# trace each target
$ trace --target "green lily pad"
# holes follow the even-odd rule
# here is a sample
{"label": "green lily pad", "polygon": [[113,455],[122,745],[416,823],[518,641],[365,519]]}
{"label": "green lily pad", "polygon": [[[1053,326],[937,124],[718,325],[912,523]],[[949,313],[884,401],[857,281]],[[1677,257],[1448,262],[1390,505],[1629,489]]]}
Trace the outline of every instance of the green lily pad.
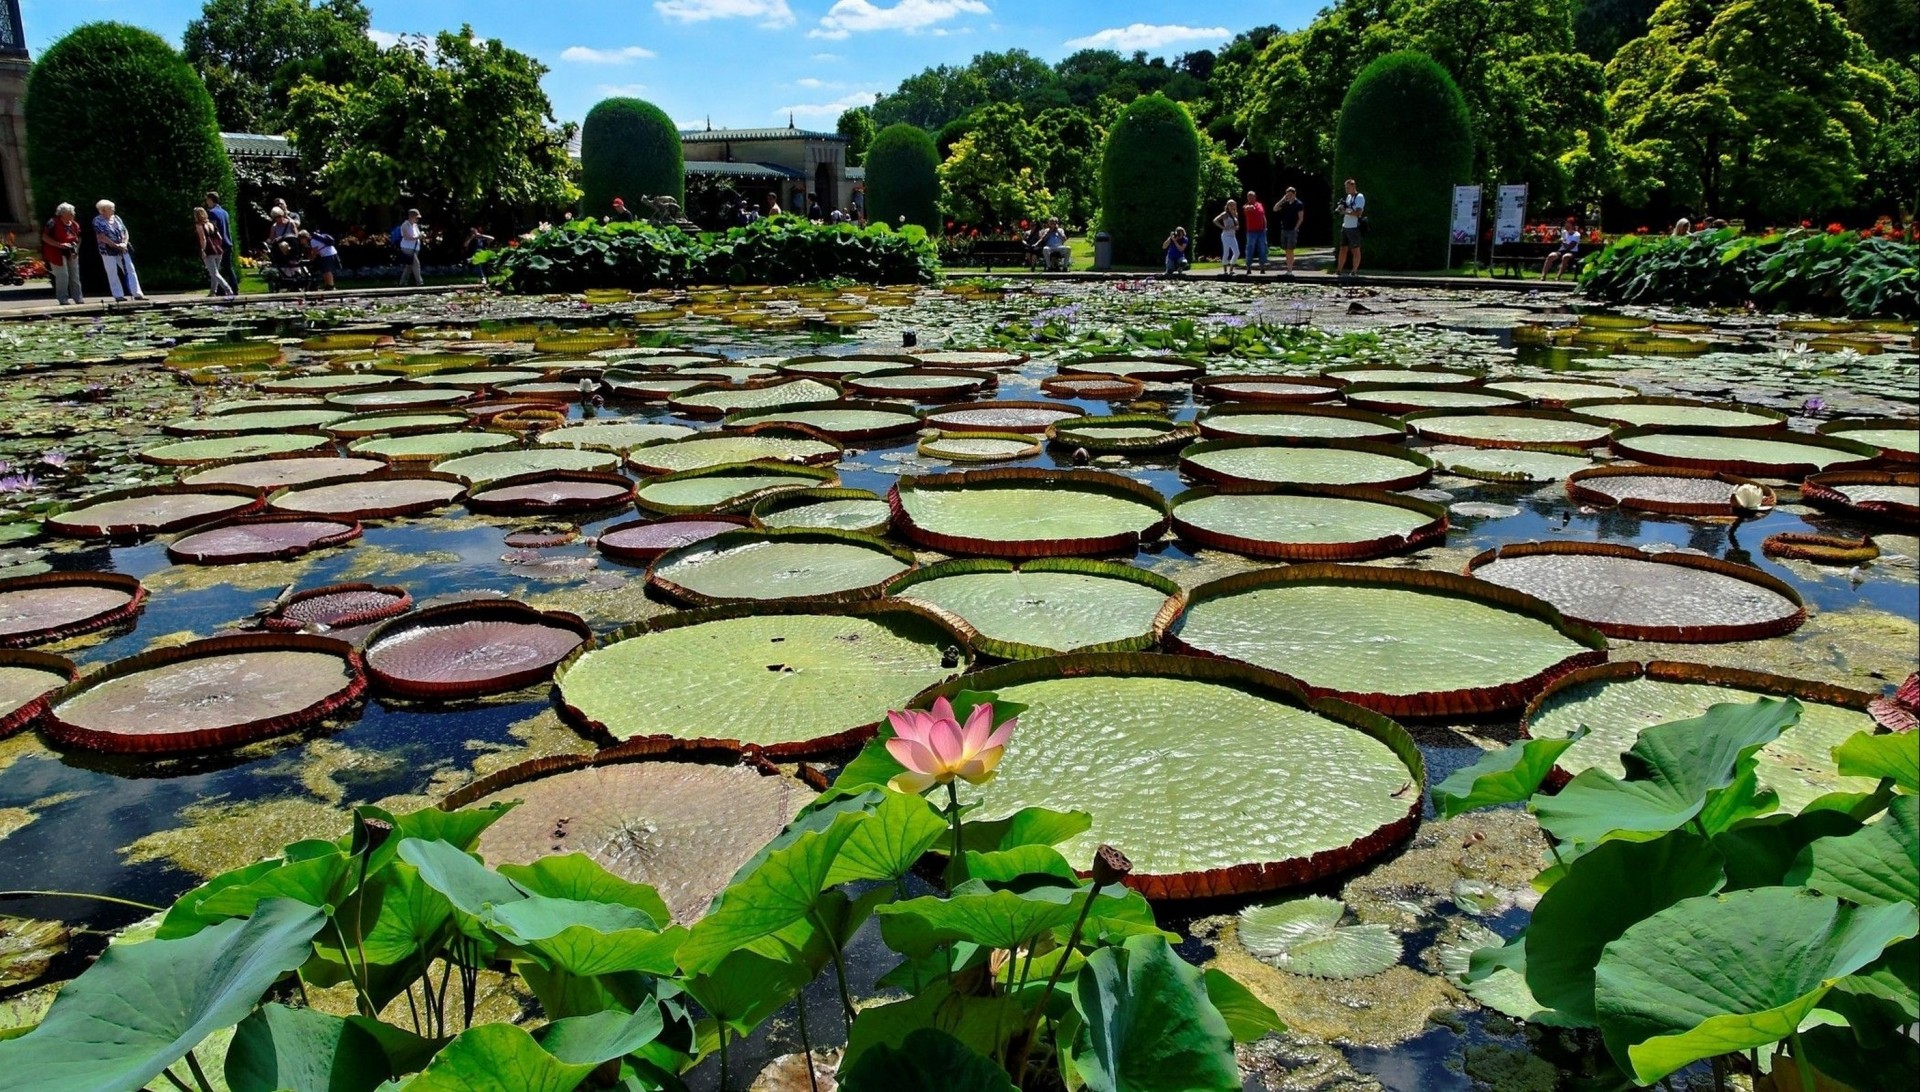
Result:
{"label": "green lily pad", "polygon": [[1425,453],[1446,470],[1467,477],[1492,481],[1508,482],[1561,480],[1573,473],[1592,467],[1592,461],[1585,457],[1546,452],[1498,448],[1456,448],[1440,449],[1428,448]]}
{"label": "green lily pad", "polygon": [[1017,433],[1044,433],[1049,427],[1061,421],[1085,415],[1083,410],[1054,403],[1015,401],[989,401],[942,407],[927,414],[926,423],[930,426],[949,431],[1007,432]]}
{"label": "green lily pad", "polygon": [[261,391],[271,393],[302,393],[323,394],[339,391],[367,388],[394,384],[397,380],[395,376],[360,372],[322,372],[261,381],[256,385]]}
{"label": "green lily pad", "polygon": [[1179,446],[1199,435],[1195,426],[1148,415],[1124,414],[1108,416],[1091,416],[1068,419],[1051,427],[1048,436],[1056,444],[1081,447],[1094,452],[1156,451]]}
{"label": "green lily pad", "polygon": [[435,385],[479,388],[540,380],[543,375],[540,371],[498,368],[440,372],[434,373],[432,379]]}
{"label": "green lily pad", "polygon": [[1399,387],[1433,386],[1440,387],[1463,386],[1477,384],[1481,378],[1478,372],[1436,368],[1363,367],[1328,369],[1323,375],[1347,385],[1369,384]]}
{"label": "green lily pad", "polygon": [[1556,607],[1564,616],[1589,624],[1609,636],[1627,639],[1684,642],[1747,640],[1782,635],[1798,627],[1806,616],[1800,596],[1790,585],[1747,566],[1679,552],[1649,554],[1633,547],[1607,543],[1548,542],[1510,545],[1481,554],[1468,563],[1472,576],[1540,598]]}
{"label": "green lily pad", "polygon": [[273,497],[269,506],[276,510],[359,519],[381,519],[420,514],[453,503],[465,490],[460,481],[444,474],[427,477],[364,478],[317,484],[287,490]]}
{"label": "green lily pad", "polygon": [[1897,419],[1848,419],[1824,423],[1817,430],[1820,434],[1833,435],[1871,445],[1893,460],[1910,463],[1920,461],[1920,422]]}
{"label": "green lily pad", "polygon": [[1780,439],[1757,435],[1660,428],[1629,428],[1616,433],[1612,442],[1616,452],[1649,464],[1726,471],[1737,474],[1796,480],[1821,471],[1861,468],[1877,457],[1877,449],[1850,440],[1806,434],[1782,434]]}
{"label": "green lily pad", "polygon": [[1783,415],[1754,407],[1729,406],[1679,399],[1648,398],[1625,400],[1577,400],[1568,407],[1583,415],[1613,421],[1632,427],[1655,426],[1712,429],[1747,428],[1774,428],[1784,423]]}
{"label": "green lily pad", "polygon": [[395,386],[327,394],[327,404],[344,409],[358,411],[452,405],[472,397],[473,391],[459,388],[415,387],[396,385]]}
{"label": "green lily pad", "polygon": [[261,459],[256,461],[227,462],[183,473],[180,480],[186,486],[234,485],[267,491],[332,479],[362,476],[385,469],[386,463],[372,458],[347,458],[328,455],[322,456]]}
{"label": "green lily pad", "polygon": [[55,658],[35,655],[29,658],[18,653],[0,653],[0,698],[0,736],[9,735],[44,710],[41,700],[68,684],[74,676],[70,665],[63,666]]}
{"label": "green lily pad", "polygon": [[1204,373],[1204,367],[1197,362],[1173,358],[1116,356],[1118,357],[1093,357],[1061,365],[1060,373],[1064,375],[1074,374],[1120,376],[1150,383],[1165,383],[1192,379]]}
{"label": "green lily pad", "polygon": [[871,358],[811,357],[793,358],[779,365],[778,371],[788,374],[828,379],[840,379],[896,372],[915,367],[914,363],[904,360]]}
{"label": "green lily pad", "polygon": [[1444,541],[1447,525],[1446,510],[1437,505],[1380,491],[1329,487],[1282,488],[1260,493],[1223,492],[1209,488],[1191,490],[1173,498],[1173,528],[1181,537],[1208,547],[1272,560],[1362,560],[1421,548]]}
{"label": "green lily pad", "polygon": [[1281,903],[1246,907],[1240,912],[1237,930],[1238,941],[1254,956],[1282,970],[1318,978],[1353,979],[1382,973],[1399,962],[1402,951],[1401,940],[1382,924],[1341,925],[1347,909],[1341,901],[1323,896],[1310,896]]}
{"label": "green lily pad", "polygon": [[681,393],[714,385],[711,379],[677,375],[671,372],[653,373],[622,373],[608,372],[602,379],[612,396],[644,401],[664,401]]}
{"label": "green lily pad", "polygon": [[790,600],[844,601],[877,597],[888,583],[914,567],[913,556],[869,536],[840,532],[795,529],[727,532],[661,554],[649,570],[648,581],[668,595],[697,605]]}
{"label": "green lily pad", "polygon": [[1349,405],[1384,413],[1398,413],[1426,409],[1471,410],[1519,407],[1527,400],[1520,396],[1478,388],[1452,387],[1383,387],[1368,384],[1351,386],[1342,391],[1342,396]]}
{"label": "green lily pad", "polygon": [[174,421],[165,426],[165,431],[179,435],[225,435],[256,432],[276,432],[298,429],[309,429],[330,424],[350,415],[339,409],[296,409],[262,412],[236,413]]}
{"label": "green lily pad", "polygon": [[835,461],[843,449],[838,445],[804,437],[761,433],[741,433],[723,432],[653,442],[636,447],[628,453],[627,463],[637,470],[649,474],[672,473],[734,463],[769,461],[814,464]]}
{"label": "green lily pad", "polygon": [[332,449],[334,441],[325,435],[296,432],[266,432],[255,434],[221,436],[163,444],[140,452],[140,460],[161,465],[188,465],[207,462],[257,458]]}
{"label": "green lily pad", "polygon": [[949,369],[924,369],[915,371],[897,371],[851,378],[847,384],[850,390],[868,397],[900,397],[924,402],[946,400],[970,395],[994,384],[996,380],[992,373]]}
{"label": "green lily pad", "polygon": [[1406,424],[1420,436],[1438,441],[1476,446],[1527,449],[1587,448],[1604,444],[1612,432],[1612,426],[1604,421],[1548,411],[1495,411],[1465,414],[1448,411],[1425,411],[1407,415]]}
{"label": "green lily pad", "polygon": [[354,441],[348,445],[349,452],[372,456],[392,462],[430,463],[437,459],[454,457],[513,445],[517,442],[512,435],[500,432],[456,431],[418,434],[402,437],[378,437]]}
{"label": "green lily pad", "polygon": [[475,485],[531,474],[555,471],[606,471],[620,467],[620,457],[611,453],[563,448],[525,448],[511,451],[490,451],[444,459],[433,464],[435,472],[453,475]]}
{"label": "green lily pad", "polygon": [[727,427],[740,428],[769,424],[799,425],[819,431],[843,443],[905,435],[918,430],[922,423],[917,415],[897,405],[879,402],[840,402],[814,405],[748,411],[732,414],[724,422]]}
{"label": "green lily pad", "polygon": [[1383,489],[1399,489],[1420,485],[1431,476],[1432,462],[1423,455],[1395,447],[1363,441],[1339,440],[1281,446],[1252,440],[1206,440],[1190,445],[1180,456],[1182,470],[1192,477],[1222,485],[1310,485],[1367,486]]}
{"label": "green lily pad", "polygon": [[456,413],[414,413],[401,412],[360,415],[343,418],[326,425],[329,435],[348,439],[366,436],[441,431],[460,428],[468,423],[467,415]]}
{"label": "green lily pad", "polygon": [[833,402],[840,399],[841,392],[838,387],[816,380],[802,378],[734,387],[721,387],[683,391],[672,396],[669,403],[677,412],[713,415],[723,415],[737,411]]}
{"label": "green lily pad", "polygon": [[749,462],[716,466],[664,475],[646,482],[636,492],[635,501],[642,509],[665,514],[704,513],[748,508],[774,493],[833,485],[836,479],[831,470],[786,463]]}
{"label": "green lily pad", "polygon": [[988,462],[1016,460],[1038,455],[1043,449],[1032,437],[1010,433],[970,432],[944,432],[919,443],[917,451],[924,456],[958,462]]}
{"label": "green lily pad", "polygon": [[1125,477],[1093,471],[1057,471],[1015,468],[904,478],[890,495],[897,530],[913,543],[946,552],[1016,558],[1111,553],[1157,538],[1167,525],[1165,501],[1152,489]]}
{"label": "green lily pad", "polygon": [[1399,420],[1384,415],[1341,407],[1303,406],[1250,406],[1231,404],[1219,407],[1195,422],[1203,435],[1212,438],[1343,439],[1396,442],[1404,438],[1407,429]]}
{"label": "green lily pad", "polygon": [[44,524],[49,532],[68,536],[92,538],[166,533],[204,522],[217,516],[245,514],[262,506],[259,495],[249,490],[228,486],[210,486],[197,489],[158,487],[109,492],[77,502],[74,506],[48,517]]}
{"label": "green lily pad", "polygon": [[913,573],[891,584],[888,594],[934,607],[960,619],[972,629],[974,647],[987,654],[1008,659],[1026,659],[1066,652],[1124,652],[1149,648],[1181,608],[1185,598],[1178,586],[1165,578],[1121,563],[1063,559],[1030,561],[1018,567],[1006,561],[974,560],[944,562]]}
{"label": "green lily pad", "polygon": [[1616,400],[1636,397],[1638,392],[1632,388],[1609,384],[1568,380],[1501,379],[1485,383],[1485,389],[1520,395],[1535,403],[1549,407],[1565,406],[1569,402],[1586,399],[1607,399]]}
{"label": "green lily pad", "polygon": [[885,500],[866,490],[844,489],[813,489],[779,494],[756,503],[752,513],[754,521],[763,528],[808,528],[884,535],[891,518],[891,510]]}
{"label": "green lily pad", "polygon": [[624,454],[636,447],[659,441],[680,439],[695,435],[696,430],[680,425],[639,420],[623,420],[618,419],[581,422],[542,432],[538,438],[539,443],[546,446],[583,448],[618,452]]}

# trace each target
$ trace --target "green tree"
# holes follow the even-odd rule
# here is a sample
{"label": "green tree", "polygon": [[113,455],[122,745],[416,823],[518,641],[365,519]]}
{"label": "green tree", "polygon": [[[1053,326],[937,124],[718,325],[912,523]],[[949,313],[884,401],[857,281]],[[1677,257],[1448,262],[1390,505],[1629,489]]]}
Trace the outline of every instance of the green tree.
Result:
{"label": "green tree", "polygon": [[555,124],[547,97],[539,85],[546,67],[494,39],[476,41],[469,26],[457,32],[442,32],[433,40],[410,37],[377,54],[362,79],[342,86],[304,77],[289,97],[288,123],[304,161],[314,172],[327,207],[342,219],[387,210],[405,201],[463,220],[491,206],[533,210],[561,206],[577,195],[567,178],[571,164],[566,150],[575,127]]}
{"label": "green tree", "polygon": [[1874,212],[1898,213],[1909,219],[1920,214],[1920,54],[1909,64],[1888,61],[1882,69],[1894,90],[1876,131],[1868,162],[1866,196]]}
{"label": "green tree", "polygon": [[922,129],[902,122],[879,130],[867,151],[867,210],[870,223],[895,226],[903,216],[906,222],[936,233],[940,224],[938,205],[940,189],[937,171],[940,164],[930,136]]}
{"label": "green tree", "polygon": [[974,224],[1008,224],[1049,214],[1054,196],[1045,188],[1045,143],[1038,128],[1027,120],[1017,105],[996,101],[969,114],[969,132],[954,143],[939,170],[942,209],[949,217]]}
{"label": "green tree", "polygon": [[188,24],[182,36],[184,56],[200,74],[213,99],[219,124],[225,131],[276,133],[281,132],[291,87],[303,76],[312,76],[324,82],[347,82],[377,51],[367,36],[370,15],[361,0],[207,0],[199,17]]}
{"label": "green tree", "polygon": [[1624,44],[1644,34],[1650,19],[1661,0],[1576,0],[1573,12],[1573,28],[1575,47],[1602,64],[1610,60]]}
{"label": "green tree", "polygon": [[[212,100],[194,70],[169,44],[149,31],[119,23],[85,23],[57,41],[40,56],[30,72],[24,101],[28,164],[42,208],[33,213],[48,217],[56,203],[67,200],[79,207],[82,224],[90,222],[95,200],[112,199],[135,240],[139,273],[146,288],[205,287],[206,275],[190,231],[193,212],[207,190],[219,191],[230,204],[234,193],[233,173],[219,137]],[[83,245],[80,266],[89,283],[104,286],[104,273],[90,246]]]}
{"label": "green tree", "polygon": [[848,140],[847,163],[850,167],[863,165],[866,152],[876,132],[870,108],[854,107],[843,111],[836,123],[836,133]]}
{"label": "green tree", "polygon": [[1920,64],[1912,59],[1920,55],[1920,0],[1845,0],[1844,12],[1849,26],[1864,39],[1872,50],[1882,57],[1909,62],[1910,67]]}
{"label": "green tree", "polygon": [[1394,269],[1430,268],[1446,254],[1451,187],[1467,177],[1473,163],[1472,138],[1465,98],[1445,69],[1426,55],[1407,51],[1385,55],[1362,69],[1342,105],[1337,129],[1336,178],[1356,178],[1367,201],[1366,261],[1370,267]]}
{"label": "green tree", "polygon": [[1043,112],[1034,119],[1034,126],[1040,136],[1045,167],[1043,182],[1054,198],[1053,210],[1065,223],[1077,227],[1093,223],[1097,207],[1100,153],[1106,134],[1086,110],[1075,107],[1057,107]]}
{"label": "green tree", "polygon": [[942,65],[906,78],[892,94],[880,94],[871,108],[874,124],[879,130],[900,123],[910,124],[927,131],[934,131],[989,100],[986,87],[980,76],[969,68]]}
{"label": "green tree", "polygon": [[650,103],[634,98],[610,98],[595,105],[587,114],[581,130],[581,172],[582,208],[587,216],[606,216],[616,196],[631,201],[644,196],[668,196],[685,203],[685,171],[679,130],[662,110]]}
{"label": "green tree", "polygon": [[1161,240],[1177,225],[1193,231],[1201,174],[1201,145],[1191,117],[1181,105],[1159,94],[1139,97],[1122,110],[1111,127],[1101,161],[1101,224],[1113,237],[1115,261],[1124,264],[1154,264],[1159,257]]}
{"label": "green tree", "polygon": [[1656,13],[1646,36],[1626,45],[1607,68],[1620,194],[1633,204],[1663,200],[1719,216],[1745,212],[1785,222],[1849,203],[1863,182],[1877,123],[1895,89],[1875,65],[1863,40],[1849,30],[1835,9],[1820,0],[1667,0]]}

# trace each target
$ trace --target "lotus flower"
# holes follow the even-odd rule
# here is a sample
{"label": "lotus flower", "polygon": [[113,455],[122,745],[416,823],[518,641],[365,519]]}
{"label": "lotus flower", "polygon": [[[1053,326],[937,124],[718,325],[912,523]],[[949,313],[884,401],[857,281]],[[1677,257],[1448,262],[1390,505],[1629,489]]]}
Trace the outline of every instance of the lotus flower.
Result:
{"label": "lotus flower", "polygon": [[991,779],[1018,720],[1012,717],[995,728],[992,703],[986,701],[974,707],[963,727],[946,697],[936,700],[931,711],[910,710],[891,712],[888,716],[897,737],[887,742],[887,751],[907,769],[888,782],[895,790],[918,794],[935,785],[950,784],[956,776],[976,785]]}
{"label": "lotus flower", "polygon": [[1730,499],[1733,506],[1744,512],[1758,512],[1767,507],[1764,488],[1751,483],[1744,483],[1734,487]]}

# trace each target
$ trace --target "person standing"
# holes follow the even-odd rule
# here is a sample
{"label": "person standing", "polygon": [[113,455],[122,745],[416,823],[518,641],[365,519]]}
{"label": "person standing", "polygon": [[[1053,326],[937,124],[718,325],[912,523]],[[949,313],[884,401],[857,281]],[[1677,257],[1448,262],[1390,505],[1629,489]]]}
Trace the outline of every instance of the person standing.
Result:
{"label": "person standing", "polygon": [[631,222],[635,221],[635,215],[626,205],[622,197],[615,197],[612,202],[611,212],[607,222]]}
{"label": "person standing", "polygon": [[1298,196],[1296,188],[1288,186],[1281,201],[1276,207],[1276,214],[1285,261],[1285,274],[1290,280],[1295,274],[1295,251],[1306,214],[1306,204]]}
{"label": "person standing", "polygon": [[1340,243],[1336,259],[1336,274],[1341,279],[1357,279],[1361,266],[1364,226],[1367,213],[1365,196],[1358,189],[1356,180],[1348,177],[1344,184],[1345,192],[1334,210],[1342,217]]}
{"label": "person standing", "polygon": [[1260,202],[1255,192],[1250,190],[1245,193],[1242,209],[1246,234],[1244,258],[1247,270],[1251,275],[1253,263],[1257,258],[1262,273],[1266,273],[1268,250],[1268,215],[1266,207]]}
{"label": "person standing", "polygon": [[323,289],[333,289],[335,274],[339,266],[339,257],[335,238],[325,233],[302,230],[298,237],[310,260],[321,277]]}
{"label": "person standing", "polygon": [[106,272],[110,291],[116,303],[129,298],[141,301],[147,300],[139,284],[133,262],[130,235],[124,222],[116,215],[114,202],[103,199],[96,203],[97,214],[92,223],[97,249]]}
{"label": "person standing", "polygon": [[237,289],[239,279],[234,259],[235,249],[229,213],[221,206],[219,192],[210,190],[204,195],[203,206],[218,231],[224,251],[223,267],[225,278],[229,285]]}
{"label": "person standing", "polygon": [[420,251],[425,236],[419,222],[421,214],[418,209],[409,209],[399,229],[400,236],[399,243],[402,264],[402,272],[399,284],[404,287],[410,282],[417,286],[425,286],[420,261]]}
{"label": "person standing", "polygon": [[1228,199],[1222,212],[1213,219],[1213,224],[1220,230],[1222,253],[1222,278],[1230,278],[1234,264],[1240,253],[1238,231],[1240,222],[1238,209],[1233,199]]}
{"label": "person standing", "polygon": [[57,302],[62,305],[84,303],[78,259],[82,230],[72,203],[60,203],[53,216],[42,229],[42,255],[52,277]]}
{"label": "person standing", "polygon": [[223,274],[227,250],[218,227],[207,208],[197,206],[193,211],[193,229],[197,251],[209,276],[210,296],[223,297],[234,295],[234,290]]}

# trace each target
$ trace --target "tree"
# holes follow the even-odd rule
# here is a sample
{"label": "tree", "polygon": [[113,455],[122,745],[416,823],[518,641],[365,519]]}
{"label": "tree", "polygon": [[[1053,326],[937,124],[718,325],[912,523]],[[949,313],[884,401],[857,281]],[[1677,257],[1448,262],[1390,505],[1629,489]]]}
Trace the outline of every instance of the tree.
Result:
{"label": "tree", "polygon": [[953,144],[939,171],[942,207],[948,217],[975,224],[1009,224],[1050,214],[1054,196],[1045,187],[1046,158],[1044,141],[1036,126],[1028,122],[1017,105],[997,102],[982,107],[968,116],[968,132]]}
{"label": "tree", "polygon": [[685,204],[685,170],[679,130],[662,110],[650,103],[634,98],[609,98],[593,106],[582,125],[580,146],[582,209],[589,216],[606,215],[616,197],[634,200],[644,196],[669,196]]}
{"label": "tree", "polygon": [[1912,59],[1920,56],[1920,0],[1845,0],[1845,16],[1850,28],[1864,39],[1872,50],[1882,57],[1908,62],[1910,67],[1920,67],[1920,62]]}
{"label": "tree", "polygon": [[1647,35],[1625,46],[1607,69],[1618,166],[1616,184],[1623,197],[1636,204],[1662,200],[1716,216],[1748,212],[1783,223],[1848,203],[1862,183],[1877,123],[1895,89],[1874,64],[1864,41],[1822,0],[1667,0],[1656,12]]}
{"label": "tree", "polygon": [[1661,0],[1576,0],[1573,15],[1573,28],[1575,47],[1602,64],[1610,60],[1624,44],[1644,34],[1650,18]]}
{"label": "tree", "polygon": [[[53,204],[67,200],[80,207],[80,221],[90,223],[92,202],[111,198],[135,239],[142,285],[152,288],[204,287],[207,277],[190,232],[192,211],[208,190],[219,191],[230,204],[234,190],[233,172],[220,140],[212,101],[194,70],[169,44],[149,31],[115,22],[83,24],[47,48],[30,71],[25,98],[28,166],[43,207],[35,215],[51,215]],[[88,240],[82,243],[81,269],[89,281],[104,286],[104,274]]]}
{"label": "tree", "polygon": [[1115,261],[1124,264],[1156,264],[1160,254],[1159,242],[1177,225],[1193,230],[1201,168],[1201,146],[1190,115],[1178,104],[1160,94],[1139,97],[1122,110],[1110,129],[1101,164],[1101,224],[1113,236]]}
{"label": "tree", "polygon": [[903,122],[931,132],[987,101],[985,82],[971,69],[940,65],[904,79],[894,93],[879,95],[871,108],[874,123],[879,129]]}
{"label": "tree", "polygon": [[555,124],[549,102],[539,83],[546,67],[494,39],[477,41],[465,25],[457,32],[442,32],[433,40],[410,36],[376,55],[362,78],[349,84],[328,84],[306,76],[292,89],[287,120],[303,160],[315,175],[328,209],[343,219],[391,209],[404,200],[459,219],[472,218],[491,205],[523,210],[550,209],[570,202],[577,193],[566,179],[571,166],[567,148],[575,127]]}
{"label": "tree", "polygon": [[291,88],[304,74],[332,83],[345,82],[377,52],[367,35],[370,14],[360,0],[207,0],[200,16],[188,24],[182,36],[184,56],[200,74],[213,98],[219,123],[225,131],[280,133]]}
{"label": "tree", "polygon": [[920,226],[931,232],[937,231],[940,223],[938,204],[940,190],[937,172],[940,163],[929,134],[915,126],[899,123],[879,130],[867,152],[867,210],[870,223],[895,226],[903,216],[907,223]]}
{"label": "tree", "polygon": [[876,132],[870,108],[855,107],[844,110],[837,120],[836,133],[848,140],[847,163],[850,167],[863,165],[866,152]]}
{"label": "tree", "polygon": [[1059,107],[1043,111],[1033,122],[1042,143],[1043,183],[1054,199],[1053,211],[1067,224],[1078,227],[1094,223],[1098,198],[1100,151],[1107,134],[1083,108]]}
{"label": "tree", "polygon": [[1894,90],[1881,124],[1877,127],[1868,165],[1866,194],[1873,212],[1898,215],[1910,219],[1920,212],[1920,55],[1916,55],[1911,65],[1890,61],[1882,68]]}
{"label": "tree", "polygon": [[1445,69],[1424,54],[1405,51],[1385,55],[1363,68],[1342,104],[1336,135],[1336,178],[1356,178],[1367,199],[1366,264],[1391,269],[1428,268],[1446,255],[1452,186],[1468,177],[1473,164],[1472,135],[1465,98]]}

